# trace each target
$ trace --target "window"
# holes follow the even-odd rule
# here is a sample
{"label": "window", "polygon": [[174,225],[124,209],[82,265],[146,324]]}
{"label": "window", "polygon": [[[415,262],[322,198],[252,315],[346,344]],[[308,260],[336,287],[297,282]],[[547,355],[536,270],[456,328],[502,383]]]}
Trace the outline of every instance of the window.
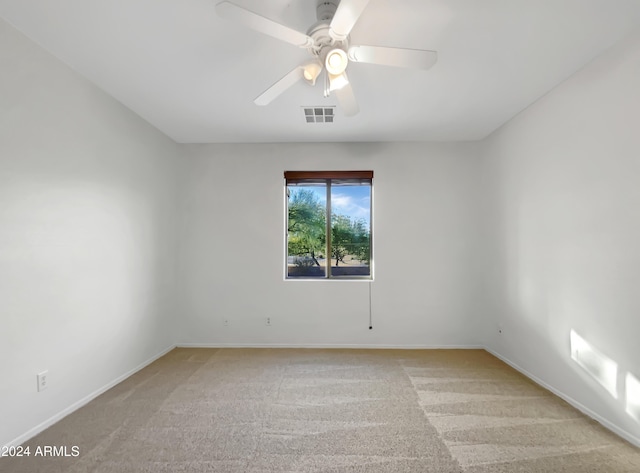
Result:
{"label": "window", "polygon": [[286,226],[287,247],[286,278],[327,279],[371,279],[372,243],[372,191],[373,171],[288,171],[284,173],[287,203]]}

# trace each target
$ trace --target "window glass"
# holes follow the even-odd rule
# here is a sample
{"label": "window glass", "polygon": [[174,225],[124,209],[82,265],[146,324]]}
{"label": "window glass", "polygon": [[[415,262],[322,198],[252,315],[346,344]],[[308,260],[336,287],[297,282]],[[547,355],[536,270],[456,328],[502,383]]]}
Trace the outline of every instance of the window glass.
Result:
{"label": "window glass", "polygon": [[372,209],[372,176],[365,178],[343,176],[348,172],[341,172],[341,177],[332,177],[330,172],[325,175],[306,172],[304,178],[294,177],[288,178],[285,172],[287,196],[287,278],[372,278],[371,265],[372,231],[371,221]]}
{"label": "window glass", "polygon": [[331,275],[336,276],[371,276],[370,265],[371,247],[370,243],[371,185],[367,183],[351,183],[347,181],[338,185],[334,182],[331,183]]}
{"label": "window glass", "polygon": [[326,221],[326,183],[312,185],[295,185],[287,187],[288,203],[288,219],[287,230],[288,236],[287,277],[326,277],[326,258],[327,252]]}

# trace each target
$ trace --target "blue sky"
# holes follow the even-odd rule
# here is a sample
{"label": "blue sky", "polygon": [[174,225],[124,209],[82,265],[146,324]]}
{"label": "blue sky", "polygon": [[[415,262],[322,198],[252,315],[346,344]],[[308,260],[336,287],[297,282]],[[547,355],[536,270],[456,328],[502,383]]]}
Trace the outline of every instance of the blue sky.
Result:
{"label": "blue sky", "polygon": [[[370,223],[370,210],[371,198],[370,193],[372,189],[368,186],[332,186],[332,209],[334,214],[346,215],[354,219],[363,219],[368,226]],[[301,186],[292,188],[293,192],[297,189],[301,189],[310,190],[314,192],[322,203],[326,203],[326,188],[323,186]]]}
{"label": "blue sky", "polygon": [[366,186],[337,186],[332,188],[331,204],[333,212],[337,214],[347,215],[356,219],[364,219],[367,225],[369,225],[370,217],[370,187]]}

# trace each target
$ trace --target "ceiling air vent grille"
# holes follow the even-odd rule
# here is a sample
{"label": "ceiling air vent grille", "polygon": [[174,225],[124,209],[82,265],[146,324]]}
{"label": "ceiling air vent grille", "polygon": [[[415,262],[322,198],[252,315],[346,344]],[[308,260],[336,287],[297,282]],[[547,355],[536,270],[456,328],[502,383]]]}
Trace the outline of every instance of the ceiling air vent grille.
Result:
{"label": "ceiling air vent grille", "polygon": [[334,113],[335,107],[302,107],[306,123],[334,123]]}

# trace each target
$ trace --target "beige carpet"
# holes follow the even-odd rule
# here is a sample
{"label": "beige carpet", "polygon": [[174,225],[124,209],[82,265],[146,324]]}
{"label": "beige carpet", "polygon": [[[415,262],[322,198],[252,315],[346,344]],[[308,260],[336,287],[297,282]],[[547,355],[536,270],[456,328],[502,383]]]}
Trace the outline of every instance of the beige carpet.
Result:
{"label": "beige carpet", "polygon": [[78,446],[78,457],[55,457],[1,458],[0,472],[119,472],[279,472],[461,472],[478,473],[561,472],[565,473],[612,472],[640,473],[640,449],[633,447],[484,351],[476,350],[338,350],[298,349],[176,349],[28,442],[32,453],[40,446]]}

